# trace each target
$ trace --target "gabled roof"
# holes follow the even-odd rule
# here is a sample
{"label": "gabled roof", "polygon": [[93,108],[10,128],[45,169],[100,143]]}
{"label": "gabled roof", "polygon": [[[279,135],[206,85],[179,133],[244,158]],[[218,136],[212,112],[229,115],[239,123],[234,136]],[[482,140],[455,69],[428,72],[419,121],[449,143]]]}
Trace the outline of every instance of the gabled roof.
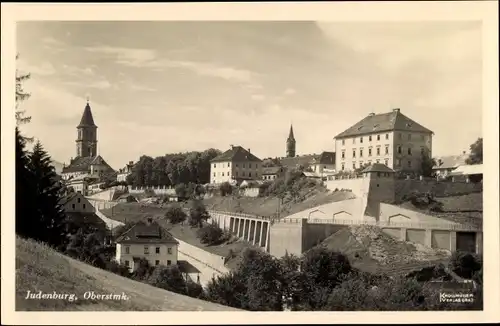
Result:
{"label": "gabled roof", "polygon": [[468,156],[467,154],[463,154],[461,155],[445,156],[441,157],[437,157],[435,158],[436,164],[433,168],[434,169],[448,169],[455,168],[461,165],[464,165],[466,160]]}
{"label": "gabled roof", "polygon": [[278,174],[283,169],[280,167],[264,167],[262,170],[262,175],[271,175]]}
{"label": "gabled roof", "polygon": [[463,175],[470,175],[483,174],[483,164],[476,164],[472,165],[462,165],[457,167],[453,172],[449,174],[450,176]]}
{"label": "gabled roof", "polygon": [[370,172],[387,172],[392,173],[395,171],[393,170],[384,164],[379,163],[375,163],[368,166],[362,171],[363,173]]}
{"label": "gabled roof", "polygon": [[398,108],[392,111],[392,112],[380,114],[371,114],[336,136],[335,138],[341,138],[359,136],[366,134],[389,131],[407,131],[427,133],[433,133],[432,131],[424,127],[401,113]]}
{"label": "gabled roof", "polygon": [[94,122],[94,121],[89,103],[85,106],[83,114],[80,122],[77,128],[82,127],[92,126],[93,127],[97,127]]}
{"label": "gabled roof", "polygon": [[320,155],[313,154],[309,154],[307,155],[298,156],[292,157],[287,157],[279,158],[279,160],[280,164],[284,167],[290,168],[294,168],[301,165],[306,166],[304,165],[310,164],[313,160],[314,159],[319,159]]}
{"label": "gabled roof", "polygon": [[211,162],[262,162],[262,160],[258,158],[247,150],[240,146],[232,146],[232,148],[223,153],[211,160]]}
{"label": "gabled roof", "polygon": [[146,243],[150,243],[154,244],[158,243],[167,243],[178,244],[178,241],[166,230],[157,223],[155,221],[146,223],[141,221],[133,225],[132,227],[117,238],[116,243],[127,243],[131,244],[135,243],[139,244]]}
{"label": "gabled roof", "polygon": [[71,162],[69,166],[67,166],[63,167],[62,172],[63,173],[76,172],[85,172],[90,171],[90,166],[93,164],[97,164],[106,166],[109,170],[115,172],[99,154],[98,156],[94,157],[91,156],[87,157],[77,157]]}
{"label": "gabled roof", "polygon": [[335,164],[335,152],[322,152],[319,157],[313,159],[313,162],[317,164]]}

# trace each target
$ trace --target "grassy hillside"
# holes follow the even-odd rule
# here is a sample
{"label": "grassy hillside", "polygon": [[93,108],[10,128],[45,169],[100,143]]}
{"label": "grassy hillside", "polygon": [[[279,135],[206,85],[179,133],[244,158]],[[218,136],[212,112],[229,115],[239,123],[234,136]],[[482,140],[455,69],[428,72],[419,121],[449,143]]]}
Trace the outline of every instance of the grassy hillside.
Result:
{"label": "grassy hillside", "polygon": [[[167,291],[122,277],[75,260],[56,252],[42,244],[27,240],[16,238],[16,311],[67,311],[71,310],[84,311],[219,311],[237,310],[236,309],[207,302]],[[79,300],[74,301],[45,299],[39,300],[25,300],[28,290],[32,292],[52,293],[55,291],[59,293],[75,294]],[[120,294],[125,293],[130,299],[117,301],[109,300],[85,300],[83,296],[86,291],[93,291],[99,294]]]}
{"label": "grassy hillside", "polygon": [[436,198],[437,201],[443,204],[442,208],[443,212],[434,212],[427,209],[416,208],[411,202],[406,202],[400,205],[400,206],[404,208],[421,212],[430,215],[449,220],[455,222],[473,226],[482,227],[483,209],[483,193],[474,193],[465,195]]}

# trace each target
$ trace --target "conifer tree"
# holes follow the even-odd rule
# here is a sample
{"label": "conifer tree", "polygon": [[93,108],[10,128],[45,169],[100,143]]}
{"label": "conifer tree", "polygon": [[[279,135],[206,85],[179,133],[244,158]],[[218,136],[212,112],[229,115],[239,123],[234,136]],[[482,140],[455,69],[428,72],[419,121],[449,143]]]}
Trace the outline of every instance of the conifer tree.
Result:
{"label": "conifer tree", "polygon": [[36,210],[36,214],[30,218],[27,222],[40,227],[33,237],[50,245],[57,247],[65,244],[66,240],[64,229],[66,217],[62,206],[60,202],[64,190],[57,178],[54,167],[52,165],[50,157],[44,149],[39,141],[34,146],[33,151],[29,156],[28,169],[31,175],[34,188],[34,198],[31,204]]}

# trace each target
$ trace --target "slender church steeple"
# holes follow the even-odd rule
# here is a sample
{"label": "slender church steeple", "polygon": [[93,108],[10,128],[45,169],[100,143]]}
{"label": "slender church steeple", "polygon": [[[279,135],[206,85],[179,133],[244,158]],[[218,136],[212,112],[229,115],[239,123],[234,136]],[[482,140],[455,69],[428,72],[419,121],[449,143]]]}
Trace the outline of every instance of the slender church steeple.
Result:
{"label": "slender church steeple", "polygon": [[97,152],[97,126],[95,125],[91,110],[89,103],[89,99],[87,97],[87,103],[84,110],[81,120],[77,128],[77,134],[78,132],[76,143],[77,157],[92,157],[96,156]]}
{"label": "slender church steeple", "polygon": [[294,137],[293,128],[292,124],[290,127],[289,135],[286,142],[286,157],[295,157],[296,153],[296,141]]}

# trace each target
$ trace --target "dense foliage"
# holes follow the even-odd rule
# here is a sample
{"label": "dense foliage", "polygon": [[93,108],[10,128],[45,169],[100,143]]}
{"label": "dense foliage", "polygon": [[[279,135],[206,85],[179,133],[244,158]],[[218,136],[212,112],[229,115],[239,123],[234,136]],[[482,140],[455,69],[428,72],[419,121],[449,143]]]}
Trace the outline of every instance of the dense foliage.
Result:
{"label": "dense foliage", "polygon": [[175,186],[181,183],[186,184],[192,183],[197,184],[204,184],[210,182],[210,161],[221,153],[218,149],[209,149],[202,152],[195,151],[184,153],[168,154],[154,158],[144,155],[140,157],[137,163],[133,167],[131,175],[128,176],[127,183],[133,186]]}
{"label": "dense foliage", "polygon": [[483,163],[483,138],[478,138],[474,143],[470,145],[470,152],[469,156],[466,161],[467,164],[479,164]]}

